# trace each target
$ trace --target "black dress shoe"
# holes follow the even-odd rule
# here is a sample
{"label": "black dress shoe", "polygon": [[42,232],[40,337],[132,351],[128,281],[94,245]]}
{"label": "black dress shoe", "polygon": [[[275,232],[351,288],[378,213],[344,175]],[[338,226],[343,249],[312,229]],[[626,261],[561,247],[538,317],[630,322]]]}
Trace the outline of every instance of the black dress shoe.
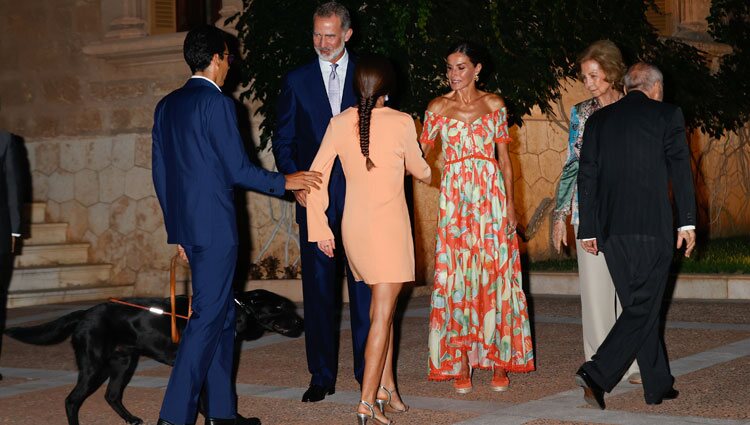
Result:
{"label": "black dress shoe", "polygon": [[236,416],[235,425],[261,425],[261,420],[258,418],[254,417],[246,418],[241,415],[238,413]]}
{"label": "black dress shoe", "polygon": [[576,374],[576,383],[584,389],[584,399],[590,406],[605,410],[604,391],[600,386],[596,384],[586,371],[581,366]]}
{"label": "black dress shoe", "polygon": [[326,387],[314,384],[311,384],[307,390],[304,394],[302,398],[302,402],[315,402],[320,401],[324,399],[326,395],[331,395],[335,393],[335,389],[332,387]]}
{"label": "black dress shoe", "polygon": [[205,425],[234,425],[236,421],[236,418],[226,419],[210,418],[206,418],[205,421]]}
{"label": "black dress shoe", "polygon": [[157,425],[175,425],[163,419],[159,418]]}
{"label": "black dress shoe", "polygon": [[646,403],[649,405],[656,405],[661,404],[663,400],[671,400],[676,399],[679,395],[679,391],[673,388],[673,387],[668,390],[662,395],[661,399],[651,401],[647,400]]}
{"label": "black dress shoe", "polygon": [[260,419],[254,417],[246,418],[241,415],[237,414],[235,419],[224,419],[210,418],[206,418],[205,425],[261,425]]}

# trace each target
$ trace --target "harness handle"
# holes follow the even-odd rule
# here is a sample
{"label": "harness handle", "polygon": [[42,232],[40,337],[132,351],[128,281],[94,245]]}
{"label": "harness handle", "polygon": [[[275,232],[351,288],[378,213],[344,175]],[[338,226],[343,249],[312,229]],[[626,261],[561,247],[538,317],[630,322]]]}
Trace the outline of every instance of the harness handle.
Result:
{"label": "harness handle", "polygon": [[170,265],[170,293],[171,313],[172,311],[170,322],[171,320],[171,336],[172,342],[176,344],[179,343],[180,337],[179,332],[177,328],[176,315],[176,268],[178,258],[178,254],[176,254],[171,258]]}
{"label": "harness handle", "polygon": [[[170,291],[171,313],[171,336],[173,343],[177,344],[180,340],[180,335],[177,327],[176,318],[182,316],[176,315],[176,274],[177,262],[179,259],[179,254],[175,254],[171,259],[170,264]],[[188,320],[192,313],[192,296],[188,294]]]}

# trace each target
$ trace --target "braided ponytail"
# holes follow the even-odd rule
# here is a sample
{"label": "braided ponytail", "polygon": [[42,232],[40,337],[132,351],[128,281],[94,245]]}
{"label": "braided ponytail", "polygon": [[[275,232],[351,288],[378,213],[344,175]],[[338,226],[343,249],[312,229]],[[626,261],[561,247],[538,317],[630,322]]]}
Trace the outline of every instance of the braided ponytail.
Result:
{"label": "braided ponytail", "polygon": [[369,172],[375,165],[372,161],[369,156],[370,132],[370,121],[372,113],[376,100],[373,96],[365,97],[364,96],[359,99],[358,112],[358,126],[361,152],[366,159],[366,167]]}
{"label": "braided ponytail", "polygon": [[358,121],[357,125],[359,134],[360,148],[363,155],[366,159],[366,167],[369,172],[375,165],[370,158],[370,133],[372,112],[378,99],[395,91],[395,72],[388,59],[382,56],[371,55],[360,58],[357,63],[354,75],[354,87],[359,99],[358,108]]}

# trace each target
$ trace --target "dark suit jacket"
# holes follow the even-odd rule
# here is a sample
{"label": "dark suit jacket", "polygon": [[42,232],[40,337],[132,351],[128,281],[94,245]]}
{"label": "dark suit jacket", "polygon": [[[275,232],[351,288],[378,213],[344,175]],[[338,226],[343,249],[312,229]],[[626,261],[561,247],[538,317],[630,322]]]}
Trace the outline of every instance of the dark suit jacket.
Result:
{"label": "dark suit jacket", "polygon": [[0,166],[2,170],[0,174],[0,254],[11,253],[11,233],[21,234],[21,216],[22,198],[20,190],[22,186],[20,148],[16,139],[9,133],[0,130]]}
{"label": "dark suit jacket", "polygon": [[[309,169],[318,150],[332,116],[332,112],[323,80],[318,59],[291,71],[285,76],[277,105],[277,124],[273,139],[272,147],[278,170],[285,174]],[[341,111],[356,104],[357,100],[353,89],[354,61],[350,52],[342,98]],[[331,175],[331,184],[328,189],[332,200],[338,199],[337,193],[342,196],[345,188],[342,184],[337,184],[337,180],[343,181],[343,173],[338,159]],[[305,210],[297,204],[297,222],[303,222],[307,219]]]}
{"label": "dark suit jacket", "polygon": [[[584,133],[578,177],[580,220],[578,239],[597,238],[598,246],[602,247],[610,235],[649,235],[673,241],[676,227],[696,224],[696,208],[689,150],[687,143],[683,114],[678,107],[649,99],[642,91],[633,91],[619,101],[597,111],[588,119]],[[676,207],[676,225],[675,227],[669,195],[670,180]]]}
{"label": "dark suit jacket", "polygon": [[284,195],[285,180],[283,175],[264,170],[249,162],[238,130],[234,103],[209,81],[192,77],[183,87],[167,95],[156,107],[153,130],[152,173],[157,196],[164,214],[169,243],[206,246],[216,242],[227,244],[237,244],[236,219],[232,187],[237,186],[277,196]]}

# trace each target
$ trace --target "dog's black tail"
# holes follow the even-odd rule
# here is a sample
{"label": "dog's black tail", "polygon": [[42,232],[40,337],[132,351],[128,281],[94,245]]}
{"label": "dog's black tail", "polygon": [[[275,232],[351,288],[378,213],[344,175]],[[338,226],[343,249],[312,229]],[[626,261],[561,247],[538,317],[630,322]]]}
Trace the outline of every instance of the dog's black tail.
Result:
{"label": "dog's black tail", "polygon": [[37,345],[50,345],[60,343],[69,337],[87,310],[80,310],[68,314],[50,322],[34,326],[26,327],[14,327],[6,329],[4,333],[11,337],[25,343]]}

